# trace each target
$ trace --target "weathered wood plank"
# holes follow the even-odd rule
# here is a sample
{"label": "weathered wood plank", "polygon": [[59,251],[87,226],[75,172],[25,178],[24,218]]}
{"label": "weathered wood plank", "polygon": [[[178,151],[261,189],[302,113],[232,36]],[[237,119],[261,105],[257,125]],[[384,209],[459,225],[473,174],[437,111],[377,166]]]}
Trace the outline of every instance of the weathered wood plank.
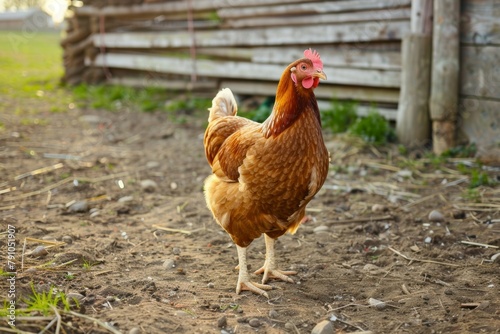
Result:
{"label": "weathered wood plank", "polygon": [[487,100],[474,98],[461,98],[459,101],[459,108],[458,127],[468,138],[471,143],[475,143],[479,146],[489,147],[500,144],[500,101]]}
{"label": "weathered wood plank", "polygon": [[500,99],[500,46],[461,46],[461,53],[460,86],[460,93],[464,95],[472,96],[493,98]]}
{"label": "weathered wood plank", "polygon": [[460,38],[459,34],[460,10],[460,2],[455,0],[442,0],[434,2],[433,40],[432,57],[431,92],[429,107],[431,118],[433,122],[433,150],[435,154],[440,154],[449,149],[455,145],[455,139],[459,84],[458,82],[460,65],[459,52]]}
{"label": "weathered wood plank", "polygon": [[[127,6],[106,6],[101,8],[90,6],[84,6],[79,8],[75,8],[76,15],[83,16],[115,16],[148,15],[160,15],[166,13],[185,13],[190,9],[188,1],[172,1],[162,3],[146,4]],[[197,0],[195,1],[191,1],[191,10],[196,11],[204,11],[227,7],[238,7],[252,5],[263,5],[313,1],[315,0],[289,0],[285,1],[281,0],[233,0],[229,1],[219,0]]]}
{"label": "weathered wood plank", "polygon": [[380,21],[399,20],[410,19],[410,8],[403,8],[405,9],[382,10],[359,12],[342,13],[334,14],[304,15],[289,15],[265,17],[256,17],[244,18],[228,19],[224,21],[223,26],[234,28],[257,27],[284,26],[297,25],[310,25],[313,21],[315,25],[320,24],[336,24],[357,22],[370,21]]}
{"label": "weathered wood plank", "polygon": [[[365,102],[397,103],[399,96],[399,90],[375,87],[345,86],[331,85],[326,82],[322,82],[315,90],[315,94],[318,98],[332,100],[349,100]],[[228,87],[236,93],[250,95],[271,96],[275,94],[277,82],[252,81],[230,80],[221,80],[219,87],[222,88]]]}
{"label": "weathered wood plank", "polygon": [[[298,45],[306,45],[330,43],[347,43],[352,42],[357,43],[375,41],[399,41],[405,33],[409,31],[410,21],[396,21],[357,23],[339,25],[292,27],[268,28],[245,30],[227,30],[201,31],[196,33],[196,47],[233,46]],[[166,34],[161,32],[109,33],[103,35],[99,34],[94,35],[94,42],[96,46],[104,46],[110,48],[173,48],[190,47],[192,43],[192,36],[187,32],[179,32]]]}
{"label": "weathered wood plank", "polygon": [[366,0],[352,0],[350,1],[332,1],[309,3],[304,3],[284,5],[251,7],[239,8],[233,7],[225,8],[218,10],[218,16],[225,19],[228,18],[256,17],[261,16],[288,15],[313,14],[341,12],[384,9],[388,10],[395,8],[407,7],[411,5],[411,0],[382,0],[378,1]]}
{"label": "weathered wood plank", "polygon": [[[193,71],[193,64],[191,59],[183,59],[170,57],[151,55],[134,55],[111,53],[100,54],[96,57],[95,62],[87,59],[87,65],[123,68],[151,71],[163,73],[179,74],[190,75]],[[200,59],[196,61],[196,74],[202,76],[225,78],[254,79],[275,81],[280,78],[283,70],[283,66],[270,64],[261,64],[242,62],[219,61]],[[398,88],[400,83],[400,75],[399,71],[372,70],[364,69],[354,69],[336,68],[324,67],[325,74],[332,73],[328,82],[338,84],[373,86]]]}
{"label": "weathered wood plank", "polygon": [[497,0],[482,0],[480,1],[469,0],[465,1],[462,1],[461,24],[460,28],[461,34],[461,43],[484,44],[493,44],[500,45],[500,2]]}
{"label": "weathered wood plank", "polygon": [[[399,49],[399,44],[386,44],[379,47],[375,47],[370,45],[356,45],[352,46],[346,45],[339,46],[315,47],[322,59],[325,66],[363,68],[401,70],[401,53]],[[252,62],[264,63],[287,64],[294,60],[303,56],[303,50],[297,47],[269,47],[265,48],[256,48],[252,49]]]}
{"label": "weathered wood plank", "polygon": [[165,88],[171,90],[187,90],[210,89],[214,90],[217,86],[217,80],[211,80],[199,81],[192,83],[189,79],[183,80],[169,80],[153,78],[149,78],[145,77],[113,77],[105,82],[112,84],[128,86],[133,87],[150,87]]}

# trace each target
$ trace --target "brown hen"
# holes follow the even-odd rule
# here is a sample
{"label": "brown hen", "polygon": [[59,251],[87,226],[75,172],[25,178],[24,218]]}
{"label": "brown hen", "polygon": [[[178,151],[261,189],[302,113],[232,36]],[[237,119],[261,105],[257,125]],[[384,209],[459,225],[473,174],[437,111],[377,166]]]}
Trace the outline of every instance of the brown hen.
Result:
{"label": "brown hen", "polygon": [[[271,115],[262,124],[237,116],[237,104],[229,88],[222,89],[213,100],[204,140],[206,157],[214,173],[205,180],[205,196],[207,204],[217,222],[231,237],[237,247],[239,263],[239,276],[236,291],[247,290],[268,297],[265,291],[273,288],[265,284],[269,278],[276,278],[289,282],[294,282],[289,276],[297,272],[278,270],[275,263],[274,246],[275,240],[286,232],[295,233],[304,217],[306,206],[323,185],[328,172],[329,156],[322,137],[320,115],[313,89],[317,87],[320,79],[326,79],[320,57],[315,51],[306,50],[303,57],[286,66],[278,84],[275,103]],[[265,233],[266,256],[265,265],[254,273],[263,273],[262,284],[252,282],[247,271],[246,246]]]}

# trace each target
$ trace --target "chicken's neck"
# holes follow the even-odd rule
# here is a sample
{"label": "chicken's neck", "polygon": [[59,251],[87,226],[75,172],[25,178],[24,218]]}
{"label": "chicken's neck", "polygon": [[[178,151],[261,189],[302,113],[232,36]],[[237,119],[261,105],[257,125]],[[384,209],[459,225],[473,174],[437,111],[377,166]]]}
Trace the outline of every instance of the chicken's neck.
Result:
{"label": "chicken's neck", "polygon": [[312,116],[317,118],[319,125],[321,124],[319,111],[316,99],[312,90],[307,90],[296,87],[294,82],[290,79],[285,80],[280,80],[277,90],[275,103],[271,114],[262,125],[264,135],[268,138],[271,136],[277,136],[287,129],[300,117],[303,112],[312,113]]}

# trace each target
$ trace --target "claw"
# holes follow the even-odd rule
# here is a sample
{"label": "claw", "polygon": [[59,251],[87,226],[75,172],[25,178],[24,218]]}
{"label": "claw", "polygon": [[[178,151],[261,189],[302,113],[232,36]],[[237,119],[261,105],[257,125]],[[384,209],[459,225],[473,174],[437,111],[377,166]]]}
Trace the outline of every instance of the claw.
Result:
{"label": "claw", "polygon": [[276,269],[275,262],[274,250],[274,246],[275,240],[265,235],[266,251],[266,259],[264,264],[265,265],[253,273],[258,274],[263,274],[262,283],[266,283],[270,278],[276,278],[289,283],[294,283],[293,279],[286,275],[295,275],[298,273],[295,271],[285,271]]}

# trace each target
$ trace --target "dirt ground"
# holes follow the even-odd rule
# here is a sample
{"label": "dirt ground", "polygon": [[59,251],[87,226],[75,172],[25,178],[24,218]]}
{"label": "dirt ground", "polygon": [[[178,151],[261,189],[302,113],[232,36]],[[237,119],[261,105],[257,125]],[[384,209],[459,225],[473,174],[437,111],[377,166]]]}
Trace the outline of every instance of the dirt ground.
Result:
{"label": "dirt ground", "polygon": [[[214,222],[204,202],[201,184],[210,171],[205,159],[202,140],[206,117],[185,116],[182,123],[164,113],[145,113],[74,110],[63,114],[43,113],[33,116],[34,122],[21,122],[17,115],[2,116],[5,128],[0,134],[0,218],[0,254],[6,259],[8,224],[16,227],[16,307],[22,308],[31,291],[31,281],[38,291],[48,291],[51,286],[80,300],[80,307],[73,311],[88,318],[61,311],[62,333],[112,333],[105,325],[124,333],[310,333],[317,324],[328,319],[337,333],[500,333],[500,260],[498,256],[500,241],[499,188],[479,187],[474,200],[466,196],[468,180],[457,169],[453,159],[437,167],[428,159],[410,159],[399,156],[395,148],[374,149],[326,135],[327,145],[333,156],[333,165],[324,187],[309,205],[309,219],[295,235],[284,235],[277,244],[278,261],[283,269],[297,270],[294,284],[273,280],[269,299],[246,292],[235,295],[237,254],[229,236]],[[35,311],[30,317],[18,317],[15,328],[35,333],[47,326],[54,316],[41,317]],[[250,269],[258,269],[264,261],[264,240],[258,239],[249,248]],[[7,300],[8,284],[3,279],[0,284],[2,300]],[[494,179],[500,172],[492,168],[488,173]],[[466,244],[462,241],[485,244],[490,247]],[[56,333],[55,324],[44,333]],[[49,166],[53,169],[24,174]],[[7,323],[4,319],[0,325],[6,333]],[[429,219],[432,209],[439,212]]]}

